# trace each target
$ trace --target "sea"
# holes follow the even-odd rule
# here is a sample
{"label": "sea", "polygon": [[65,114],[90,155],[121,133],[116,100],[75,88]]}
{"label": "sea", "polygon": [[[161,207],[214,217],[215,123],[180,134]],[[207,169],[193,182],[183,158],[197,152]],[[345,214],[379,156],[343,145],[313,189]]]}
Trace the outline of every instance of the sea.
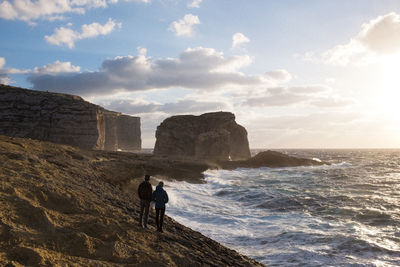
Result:
{"label": "sea", "polygon": [[166,213],[177,221],[235,250],[268,266],[400,266],[400,150],[276,150],[289,155],[314,159],[329,162],[330,165],[303,167],[273,168],[239,168],[235,170],[206,170],[204,184],[193,184],[185,182],[168,182],[165,187],[170,197]]}

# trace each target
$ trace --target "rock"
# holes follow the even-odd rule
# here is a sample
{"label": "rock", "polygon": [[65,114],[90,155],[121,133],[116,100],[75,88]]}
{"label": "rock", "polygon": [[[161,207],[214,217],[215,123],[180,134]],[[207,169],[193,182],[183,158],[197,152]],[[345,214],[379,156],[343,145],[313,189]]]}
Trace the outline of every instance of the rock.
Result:
{"label": "rock", "polygon": [[303,158],[299,158],[287,155],[279,152],[273,151],[264,151],[259,153],[253,157],[247,160],[235,161],[219,161],[218,163],[221,168],[225,169],[248,168],[273,167],[271,168],[282,167],[310,166],[317,165],[330,165],[330,163]]}
{"label": "rock", "polygon": [[199,116],[189,115],[184,115],[174,116],[166,119],[157,127],[156,136],[156,142],[154,150],[154,154],[159,155],[163,155],[203,159],[212,161],[219,160],[241,160],[250,158],[250,152],[246,129],[236,123],[234,114],[227,112],[215,112],[203,114]]}
{"label": "rock", "polygon": [[[0,195],[1,199],[0,212],[0,266],[105,266],[259,266],[263,265],[236,252],[180,224],[166,214],[164,218],[164,234],[157,233],[155,223],[155,214],[152,210],[149,215],[148,231],[138,226],[140,202],[136,189],[143,180],[143,174],[148,173],[152,176],[150,181],[154,184],[160,179],[165,180],[163,176],[153,176],[156,171],[176,175],[179,170],[205,170],[198,162],[185,162],[148,154],[123,153],[95,150],[84,150],[74,147],[29,139],[10,137],[0,135]],[[34,165],[27,159],[40,158]],[[187,181],[187,173],[181,176]],[[17,156],[8,157],[11,153]]]}
{"label": "rock", "polygon": [[140,122],[140,118],[124,115],[120,113],[106,110],[100,106],[92,104],[84,100],[80,97],[71,95],[36,91],[19,88],[10,86],[0,85],[0,133],[8,136],[29,138],[71,145],[86,149],[109,150],[141,150]]}

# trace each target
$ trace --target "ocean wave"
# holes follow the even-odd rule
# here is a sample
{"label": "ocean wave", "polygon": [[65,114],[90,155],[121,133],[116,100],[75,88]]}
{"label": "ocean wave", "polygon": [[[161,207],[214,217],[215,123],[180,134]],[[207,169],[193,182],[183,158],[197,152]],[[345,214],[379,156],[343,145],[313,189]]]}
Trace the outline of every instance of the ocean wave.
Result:
{"label": "ocean wave", "polygon": [[392,159],[394,153],[362,151],[310,151],[296,151],[297,155],[310,158],[316,157],[324,161],[330,161],[332,165],[280,168],[237,169],[232,171],[220,170],[210,170],[205,172],[207,183],[194,185],[181,182],[173,183],[167,190],[171,197],[167,212],[179,221],[228,246],[271,266],[383,266],[400,265],[400,231],[400,208],[399,197],[400,182],[399,161]]}

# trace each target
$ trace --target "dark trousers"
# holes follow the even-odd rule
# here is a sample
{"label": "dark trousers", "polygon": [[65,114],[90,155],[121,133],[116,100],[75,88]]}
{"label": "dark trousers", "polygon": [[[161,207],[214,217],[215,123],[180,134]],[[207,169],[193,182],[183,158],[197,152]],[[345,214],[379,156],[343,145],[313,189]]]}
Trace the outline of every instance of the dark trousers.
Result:
{"label": "dark trousers", "polygon": [[156,208],[156,220],[157,230],[162,230],[164,214],[165,214],[165,208]]}
{"label": "dark trousers", "polygon": [[150,202],[151,201],[142,199],[140,201],[140,213],[139,222],[140,226],[142,224],[143,214],[144,212],[144,219],[143,224],[146,228],[147,224],[149,212]]}

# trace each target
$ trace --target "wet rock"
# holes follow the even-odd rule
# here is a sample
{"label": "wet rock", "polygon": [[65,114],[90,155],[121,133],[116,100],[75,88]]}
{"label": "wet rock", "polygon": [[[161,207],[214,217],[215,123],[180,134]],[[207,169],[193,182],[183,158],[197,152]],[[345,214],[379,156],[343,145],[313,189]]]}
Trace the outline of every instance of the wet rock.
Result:
{"label": "wet rock", "polygon": [[329,163],[325,162],[318,161],[310,159],[294,157],[279,152],[273,151],[267,150],[269,151],[264,151],[259,153],[253,157],[247,160],[235,161],[219,161],[218,163],[221,168],[225,169],[248,168],[273,167],[271,168],[282,167],[310,166],[317,165],[325,165],[323,164],[329,165]]}

